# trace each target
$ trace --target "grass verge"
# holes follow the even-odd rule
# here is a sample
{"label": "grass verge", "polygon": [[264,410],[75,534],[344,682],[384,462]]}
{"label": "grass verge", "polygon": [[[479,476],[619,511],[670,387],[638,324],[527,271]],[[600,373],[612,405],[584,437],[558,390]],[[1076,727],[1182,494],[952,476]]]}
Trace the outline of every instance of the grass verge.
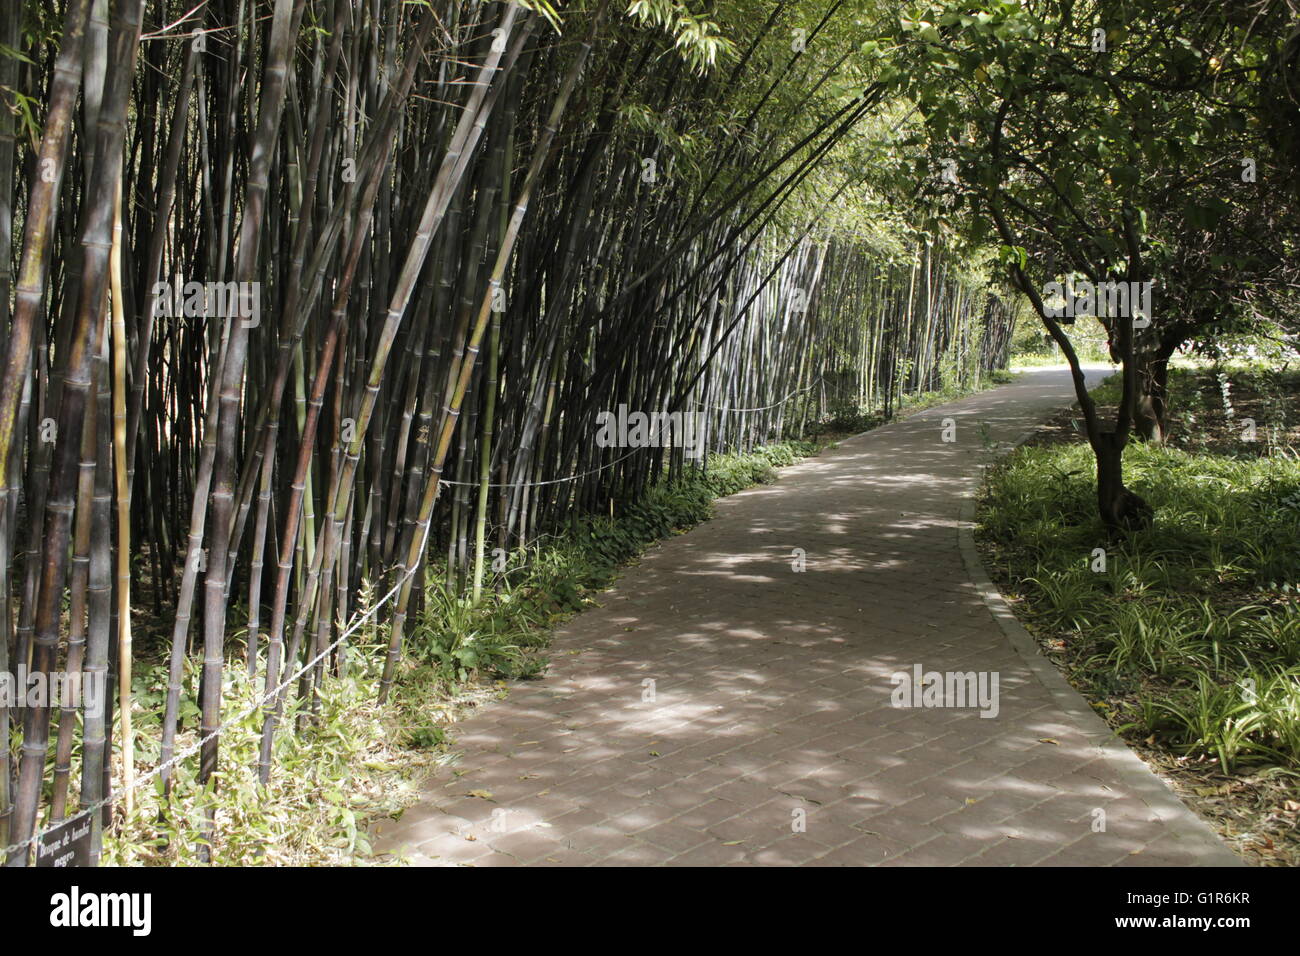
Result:
{"label": "grass verge", "polygon": [[[1047,655],[1113,728],[1250,862],[1281,865],[1300,863],[1300,540],[1300,375],[1245,365],[1174,369],[1171,378],[1171,440],[1164,446],[1135,443],[1125,453],[1126,482],[1156,510],[1152,528],[1116,540],[1096,517],[1093,460],[1074,413],[1063,414],[1031,442],[991,469],[978,509],[978,538],[989,572]],[[1103,406],[1119,398],[1114,379],[1093,393]]]}

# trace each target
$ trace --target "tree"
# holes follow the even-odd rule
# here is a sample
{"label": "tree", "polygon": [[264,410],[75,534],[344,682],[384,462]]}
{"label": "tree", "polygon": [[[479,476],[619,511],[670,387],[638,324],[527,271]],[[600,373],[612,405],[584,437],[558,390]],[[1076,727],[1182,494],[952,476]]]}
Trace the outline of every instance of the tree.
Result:
{"label": "tree", "polygon": [[[1178,346],[1229,326],[1253,281],[1284,278],[1277,257],[1241,247],[1241,233],[1260,221],[1255,203],[1261,189],[1236,189],[1243,155],[1257,140],[1260,39],[1223,11],[1188,11],[1156,3],[922,3],[905,14],[892,38],[908,51],[900,86],[915,100],[923,117],[930,164],[949,163],[955,174],[947,189],[955,209],[967,203],[974,237],[995,236],[1004,267],[1068,359],[1097,467],[1098,510],[1112,528],[1138,527],[1151,521],[1151,508],[1124,484],[1121,455],[1133,431],[1155,439],[1163,432],[1166,363]],[[1078,358],[1066,330],[1077,307],[1097,316],[1107,330],[1112,357],[1122,365],[1122,398],[1113,421],[1104,423],[1088,393]],[[1256,248],[1267,233],[1252,231]]]}

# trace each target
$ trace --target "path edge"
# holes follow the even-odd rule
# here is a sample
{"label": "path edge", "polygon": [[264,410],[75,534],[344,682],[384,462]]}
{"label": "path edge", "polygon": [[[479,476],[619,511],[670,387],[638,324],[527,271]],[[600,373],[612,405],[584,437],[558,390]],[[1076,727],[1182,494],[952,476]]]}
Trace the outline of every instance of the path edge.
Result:
{"label": "path edge", "polygon": [[[977,494],[985,485],[986,467],[980,470],[973,488],[964,493],[957,528],[958,544],[969,580],[1005,637],[1036,678],[1049,692],[1058,707],[1072,718],[1091,746],[1115,767],[1121,783],[1148,807],[1176,839],[1197,843],[1210,841],[1233,861],[1210,861],[1203,865],[1243,866],[1247,865],[1216,831],[1179,797],[1177,793],[1134,752],[1093,709],[1079,691],[1069,684],[1059,669],[1042,654],[1037,641],[1019,621],[1004,597],[989,577],[975,543]],[[1042,429],[1039,423],[996,452],[995,460],[1002,461]],[[1052,410],[1056,412],[1073,409],[1075,402]]]}

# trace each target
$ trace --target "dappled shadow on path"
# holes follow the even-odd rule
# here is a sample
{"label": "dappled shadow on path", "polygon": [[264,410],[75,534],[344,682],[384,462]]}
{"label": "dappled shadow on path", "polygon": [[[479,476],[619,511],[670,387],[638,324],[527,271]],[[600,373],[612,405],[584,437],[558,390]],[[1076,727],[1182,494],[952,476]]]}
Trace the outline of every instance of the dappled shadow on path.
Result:
{"label": "dappled shadow on path", "polygon": [[[549,678],[514,690],[459,727],[460,765],[430,782],[429,799],[386,836],[388,845],[416,847],[416,860],[435,863],[516,864],[934,864],[1196,862],[1203,849],[1171,837],[1087,738],[1056,706],[998,629],[965,571],[957,542],[960,507],[995,444],[1013,440],[1049,408],[1067,403],[1069,382],[1040,373],[1019,384],[913,415],[783,471],[781,480],[720,501],[717,518],[654,549],[594,608],[557,632]],[[959,706],[895,706],[899,684],[913,685],[919,672],[972,674],[997,696]],[[948,424],[955,424],[955,441],[942,440]]]}

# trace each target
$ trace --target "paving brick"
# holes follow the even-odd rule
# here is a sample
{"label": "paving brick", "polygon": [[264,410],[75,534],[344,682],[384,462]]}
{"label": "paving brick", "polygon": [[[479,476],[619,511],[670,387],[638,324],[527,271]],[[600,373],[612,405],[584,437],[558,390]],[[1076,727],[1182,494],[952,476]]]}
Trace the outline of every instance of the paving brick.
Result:
{"label": "paving brick", "polygon": [[[847,441],[783,472],[778,481],[720,500],[716,518],[654,547],[589,609],[554,634],[549,674],[480,707],[453,729],[458,757],[423,786],[424,802],[374,828],[377,851],[404,852],[413,865],[540,866],[626,865],[1180,865],[1236,861],[1174,801],[1147,803],[1156,778],[1094,746],[1091,728],[1077,723],[999,627],[970,579],[957,536],[963,497],[975,489],[983,455],[971,426],[986,421],[994,441],[1009,442],[1073,395],[1067,374],[1042,370],[1002,388],[924,412]],[[986,719],[976,707],[894,707],[895,673],[910,675],[915,664],[927,671],[999,674],[999,714]],[[940,443],[940,419],[953,416],[967,442]],[[795,574],[787,563],[793,547],[807,551],[807,571]],[[1091,811],[1106,808],[1107,832],[1091,832]],[[792,833],[792,809],[806,812],[807,833]],[[646,678],[655,680],[655,701],[642,700]],[[466,796],[472,790],[488,791],[493,800]]]}
{"label": "paving brick", "polygon": [[704,829],[732,818],[744,812],[744,807],[731,801],[711,797],[695,807],[681,813],[674,819],[681,824]]}
{"label": "paving brick", "polygon": [[907,850],[907,844],[897,843],[878,836],[868,835],[854,842],[829,851],[811,860],[808,865],[817,866],[875,866],[880,865],[892,857]]}
{"label": "paving brick", "polygon": [[720,842],[708,842],[683,853],[671,856],[666,862],[670,865],[679,866],[707,867],[724,865],[744,861],[747,851],[739,846],[727,846]]}
{"label": "paving brick", "polygon": [[747,859],[756,865],[769,866],[797,866],[804,865],[826,852],[826,847],[800,834],[794,834],[748,854]]}
{"label": "paving brick", "polygon": [[682,853],[711,840],[710,835],[705,831],[676,822],[666,822],[655,825],[636,834],[638,839],[661,849],[676,853]]}
{"label": "paving brick", "polygon": [[562,846],[554,837],[545,832],[534,830],[526,830],[509,833],[489,840],[489,845],[495,852],[508,854],[525,863],[529,863],[560,850]]}

